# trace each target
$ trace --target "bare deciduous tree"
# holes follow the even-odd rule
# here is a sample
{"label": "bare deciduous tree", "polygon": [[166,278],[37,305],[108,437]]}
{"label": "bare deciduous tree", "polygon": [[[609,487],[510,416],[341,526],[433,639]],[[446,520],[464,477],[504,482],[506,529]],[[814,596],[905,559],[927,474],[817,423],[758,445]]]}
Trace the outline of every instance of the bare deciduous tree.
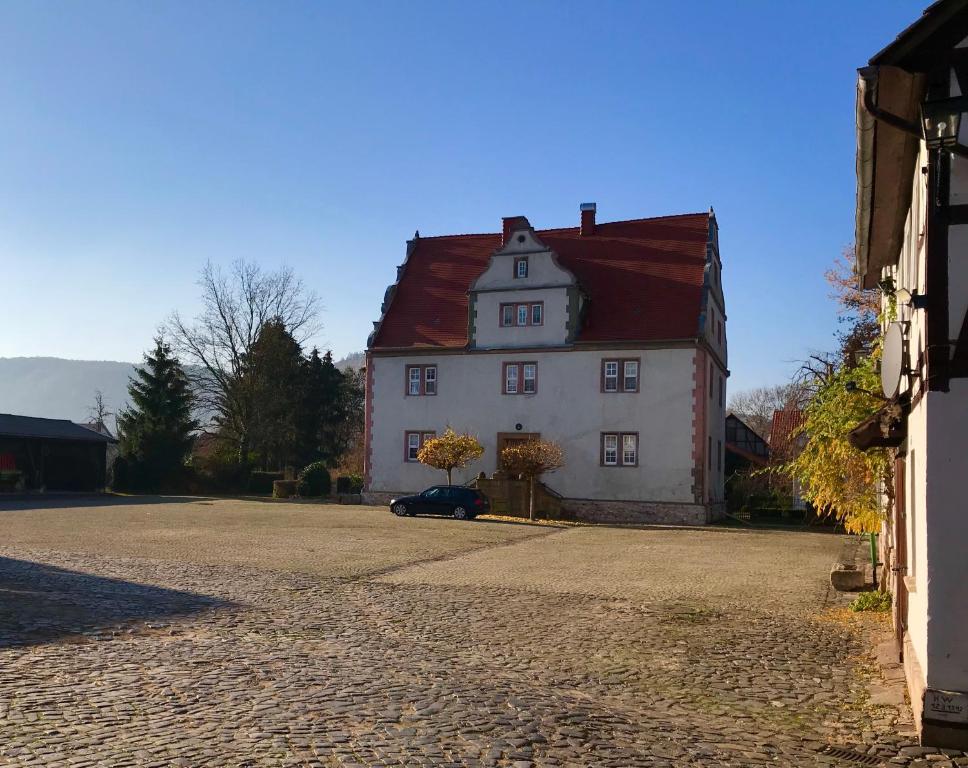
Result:
{"label": "bare deciduous tree", "polygon": [[774,411],[789,408],[804,408],[810,394],[801,383],[795,381],[786,384],[758,387],[737,392],[731,395],[729,401],[729,408],[741,418],[764,439],[768,439]]}
{"label": "bare deciduous tree", "polygon": [[239,461],[245,460],[249,450],[252,410],[252,398],[245,381],[245,366],[253,345],[268,322],[278,320],[300,344],[319,330],[318,316],[320,305],[317,295],[307,289],[290,267],[284,267],[274,272],[264,272],[257,264],[238,260],[226,271],[208,262],[203,270],[199,282],[202,292],[203,310],[193,321],[185,321],[177,311],[172,314],[167,327],[174,346],[189,372],[198,409],[215,414],[215,419],[237,442]]}
{"label": "bare deciduous tree", "polygon": [[115,414],[107,408],[108,407],[104,399],[103,392],[99,389],[95,391],[93,404],[88,409],[88,415],[91,420],[99,431],[107,430],[107,418]]}

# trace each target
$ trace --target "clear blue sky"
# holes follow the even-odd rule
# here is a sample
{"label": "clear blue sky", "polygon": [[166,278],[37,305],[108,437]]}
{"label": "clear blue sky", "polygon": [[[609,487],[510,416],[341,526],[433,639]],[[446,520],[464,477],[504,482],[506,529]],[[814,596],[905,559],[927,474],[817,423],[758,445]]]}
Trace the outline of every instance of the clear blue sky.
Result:
{"label": "clear blue sky", "polygon": [[196,276],[206,260],[256,259],[268,268],[287,262],[319,293],[326,307],[319,342],[341,356],[362,347],[414,229],[426,234],[496,231],[503,215],[524,214],[538,227],[577,225],[579,202],[597,201],[600,221],[716,209],[721,229],[733,389],[782,380],[810,349],[830,347],[836,323],[821,273],[853,236],[855,70],[918,16],[928,0],[853,0],[849,2],[549,2],[477,3],[381,2],[56,2],[7,0],[0,9],[0,354],[137,361],[169,311],[197,309]]}

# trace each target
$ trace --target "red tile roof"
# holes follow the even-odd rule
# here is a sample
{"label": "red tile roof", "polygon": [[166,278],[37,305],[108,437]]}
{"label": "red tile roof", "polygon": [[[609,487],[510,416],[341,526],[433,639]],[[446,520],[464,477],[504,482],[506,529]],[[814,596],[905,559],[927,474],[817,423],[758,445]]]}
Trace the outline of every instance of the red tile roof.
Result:
{"label": "red tile roof", "polygon": [[[597,224],[593,236],[580,237],[578,227],[537,231],[538,238],[557,254],[561,265],[573,272],[590,301],[577,341],[651,341],[692,338],[698,335],[710,214],[703,213]],[[486,268],[492,254],[501,247],[501,233],[417,238],[371,348],[464,347],[468,342],[468,287]]]}
{"label": "red tile roof", "polygon": [[805,422],[805,413],[801,410],[796,408],[774,409],[769,441],[771,452],[782,454],[788,450],[794,440],[793,433]]}

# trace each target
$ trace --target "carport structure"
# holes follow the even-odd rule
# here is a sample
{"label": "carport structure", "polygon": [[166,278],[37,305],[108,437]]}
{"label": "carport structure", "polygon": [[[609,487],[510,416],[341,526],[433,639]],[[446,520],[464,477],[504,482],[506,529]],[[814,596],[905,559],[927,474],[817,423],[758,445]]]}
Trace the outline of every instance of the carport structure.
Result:
{"label": "carport structure", "polygon": [[113,438],[67,420],[49,419],[0,413],[0,491],[64,491],[87,492],[101,490],[105,487],[107,445],[116,442]]}

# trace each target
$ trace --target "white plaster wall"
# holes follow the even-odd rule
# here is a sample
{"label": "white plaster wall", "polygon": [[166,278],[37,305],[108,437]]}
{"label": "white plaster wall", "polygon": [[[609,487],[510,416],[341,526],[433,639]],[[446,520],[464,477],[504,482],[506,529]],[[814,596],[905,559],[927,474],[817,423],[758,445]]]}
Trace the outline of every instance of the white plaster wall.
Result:
{"label": "white plaster wall", "polygon": [[968,475],[968,379],[951,379],[950,392],[932,392],[927,395],[927,446],[925,527],[925,570],[928,605],[927,646],[927,665],[921,660],[928,687],[968,692],[968,558],[965,553],[968,540],[968,500],[965,493],[965,479]]}
{"label": "white plaster wall", "polygon": [[[485,292],[475,294],[472,345],[479,348],[563,345],[567,338],[568,300],[567,287],[541,289]],[[500,325],[500,305],[507,303],[526,303],[544,301],[542,326],[516,326],[504,327]]]}
{"label": "white plaster wall", "polygon": [[[477,279],[470,290],[484,290],[496,288],[538,287],[570,285],[574,283],[574,277],[570,272],[557,264],[551,251],[545,250],[540,252],[522,253],[512,252],[508,253],[500,252],[492,256],[488,268]],[[528,276],[524,278],[514,278],[514,261],[519,257],[528,257]]]}
{"label": "white plaster wall", "polygon": [[927,442],[927,399],[922,399],[912,410],[908,418],[908,449],[906,459],[906,501],[908,548],[907,568],[908,600],[908,635],[921,669],[924,673],[929,665],[928,646],[928,574],[926,565],[927,557],[927,519],[926,468],[928,455]]}
{"label": "white plaster wall", "polygon": [[949,226],[948,245],[949,319],[949,335],[951,339],[957,339],[968,308],[968,225]]}
{"label": "white plaster wall", "polygon": [[[455,482],[466,482],[482,471],[490,474],[497,469],[497,432],[515,432],[515,424],[521,423],[525,432],[537,432],[562,444],[566,457],[566,467],[545,477],[547,484],[566,497],[694,503],[692,492],[692,441],[694,348],[655,350],[525,352],[371,358],[373,396],[370,491],[412,492],[444,480],[444,473],[404,460],[404,431],[430,429],[440,434],[447,426],[476,434],[486,449],[483,458],[455,476]],[[603,357],[641,358],[639,393],[600,393],[600,368]],[[639,431],[639,467],[600,467],[600,433],[612,431]],[[502,395],[502,362],[538,362],[538,392],[534,395]],[[439,395],[429,397],[408,397],[403,393],[406,364],[437,364]]]}

